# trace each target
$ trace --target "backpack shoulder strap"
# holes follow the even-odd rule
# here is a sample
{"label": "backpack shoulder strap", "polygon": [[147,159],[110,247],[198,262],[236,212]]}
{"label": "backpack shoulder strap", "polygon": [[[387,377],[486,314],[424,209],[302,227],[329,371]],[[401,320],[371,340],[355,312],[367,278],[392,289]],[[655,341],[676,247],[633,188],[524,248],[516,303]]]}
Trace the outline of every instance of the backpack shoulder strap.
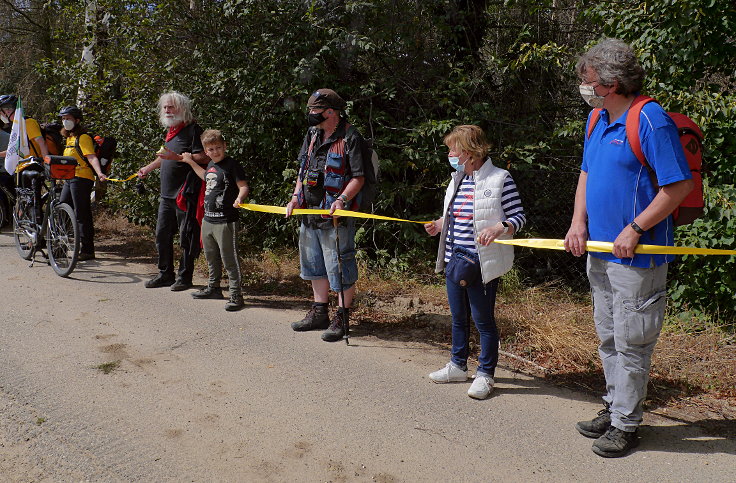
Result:
{"label": "backpack shoulder strap", "polygon": [[91,135],[87,133],[83,133],[75,137],[75,144],[74,146],[78,153],[81,159],[86,162],[86,158],[81,149],[80,144],[80,138],[83,136],[89,136],[94,146],[94,140]]}
{"label": "backpack shoulder strap", "polygon": [[588,120],[588,124],[587,128],[586,139],[589,139],[597,123],[600,118],[601,108],[594,108]]}
{"label": "backpack shoulder strap", "polygon": [[641,164],[649,170],[653,169],[649,165],[645,157],[641,147],[641,140],[639,135],[640,119],[642,109],[648,102],[657,102],[652,98],[647,96],[639,95],[634,100],[629,108],[626,120],[626,135],[630,146],[634,154]]}

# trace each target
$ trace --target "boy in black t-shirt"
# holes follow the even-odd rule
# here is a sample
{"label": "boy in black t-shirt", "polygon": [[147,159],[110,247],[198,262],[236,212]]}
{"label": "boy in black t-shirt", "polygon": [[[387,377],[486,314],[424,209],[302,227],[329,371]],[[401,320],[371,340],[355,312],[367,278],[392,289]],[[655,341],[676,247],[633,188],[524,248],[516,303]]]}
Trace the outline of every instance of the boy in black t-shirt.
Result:
{"label": "boy in black t-shirt", "polygon": [[205,181],[206,185],[204,200],[204,216],[201,230],[203,247],[208,264],[209,272],[208,287],[191,294],[195,299],[223,299],[220,283],[223,263],[228,274],[230,298],[225,307],[226,311],[236,311],[242,309],[244,305],[241,289],[240,269],[237,248],[238,216],[238,207],[248,195],[249,189],[242,166],[234,159],[226,155],[226,144],[220,130],[207,129],[200,137],[205,153],[211,160],[205,170],[194,161],[189,153],[182,153],[182,162],[189,164],[199,177]]}

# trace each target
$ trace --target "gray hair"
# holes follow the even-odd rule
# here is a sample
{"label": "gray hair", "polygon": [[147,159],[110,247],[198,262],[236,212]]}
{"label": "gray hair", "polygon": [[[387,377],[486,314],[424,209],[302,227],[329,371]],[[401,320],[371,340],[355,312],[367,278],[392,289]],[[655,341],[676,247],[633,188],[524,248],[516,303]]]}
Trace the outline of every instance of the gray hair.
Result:
{"label": "gray hair", "polygon": [[195,120],[192,112],[190,99],[186,96],[176,91],[170,91],[161,95],[158,102],[158,106],[160,121],[162,125],[166,126],[163,107],[166,102],[170,100],[176,108],[178,120],[186,124],[189,124]]}
{"label": "gray hair", "polygon": [[600,84],[606,86],[614,85],[614,81],[618,81],[618,94],[625,95],[633,94],[641,90],[645,74],[636,57],[632,48],[622,40],[611,38],[605,38],[580,57],[576,66],[576,70],[581,79],[586,73],[587,68],[593,69],[598,75]]}

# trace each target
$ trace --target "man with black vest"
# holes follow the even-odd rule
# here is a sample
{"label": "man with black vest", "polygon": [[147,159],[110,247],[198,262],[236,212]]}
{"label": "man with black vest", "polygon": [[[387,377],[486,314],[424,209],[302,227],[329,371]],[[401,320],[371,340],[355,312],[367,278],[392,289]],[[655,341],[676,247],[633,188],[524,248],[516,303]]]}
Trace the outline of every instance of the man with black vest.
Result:
{"label": "man with black vest", "polygon": [[[286,217],[290,216],[294,208],[312,208],[329,210],[330,214],[338,210],[354,210],[358,207],[360,193],[365,181],[364,172],[372,167],[365,165],[371,161],[363,158],[366,148],[364,139],[348,122],[344,110],[347,103],[332,89],[319,89],[310,96],[307,106],[308,110],[307,116],[309,127],[299,154],[299,172],[292,198],[286,206]],[[324,341],[336,341],[342,338],[345,330],[343,321],[347,318],[355,292],[355,286],[358,276],[355,254],[355,217],[339,217],[336,228],[330,215],[304,215],[301,220],[299,242],[301,278],[311,281],[314,298],[313,304],[305,318],[292,324],[293,331],[302,331],[326,329],[322,336]],[[328,311],[329,289],[338,293],[342,292],[342,297],[338,297],[338,313],[330,320]],[[335,248],[339,239],[339,254]]]}
{"label": "man with black vest", "polygon": [[[199,226],[194,216],[196,212],[196,201],[202,182],[189,165],[183,162],[181,154],[185,152],[191,153],[194,161],[205,167],[209,159],[204,153],[200,138],[203,131],[193,118],[190,99],[178,92],[168,92],[161,96],[158,103],[160,123],[168,129],[165,139],[165,143],[156,154],[156,159],[138,171],[139,178],[144,178],[152,171],[160,167],[160,194],[156,232],[156,243],[158,254],[158,275],[144,284],[148,288],[170,286],[172,291],[180,291],[191,288],[195,261],[201,250]],[[182,251],[178,271],[175,277],[173,243],[178,229]],[[177,197],[183,188],[182,194],[186,204],[186,211],[177,205]]]}

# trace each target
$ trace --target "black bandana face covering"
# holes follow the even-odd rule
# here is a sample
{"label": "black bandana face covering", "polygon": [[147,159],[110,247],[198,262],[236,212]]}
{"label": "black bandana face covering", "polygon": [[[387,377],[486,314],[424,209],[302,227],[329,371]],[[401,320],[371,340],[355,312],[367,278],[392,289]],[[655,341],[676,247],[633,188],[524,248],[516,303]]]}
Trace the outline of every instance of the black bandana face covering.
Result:
{"label": "black bandana face covering", "polygon": [[315,126],[320,124],[324,121],[326,120],[326,119],[321,111],[320,113],[308,113],[307,118],[309,126]]}

